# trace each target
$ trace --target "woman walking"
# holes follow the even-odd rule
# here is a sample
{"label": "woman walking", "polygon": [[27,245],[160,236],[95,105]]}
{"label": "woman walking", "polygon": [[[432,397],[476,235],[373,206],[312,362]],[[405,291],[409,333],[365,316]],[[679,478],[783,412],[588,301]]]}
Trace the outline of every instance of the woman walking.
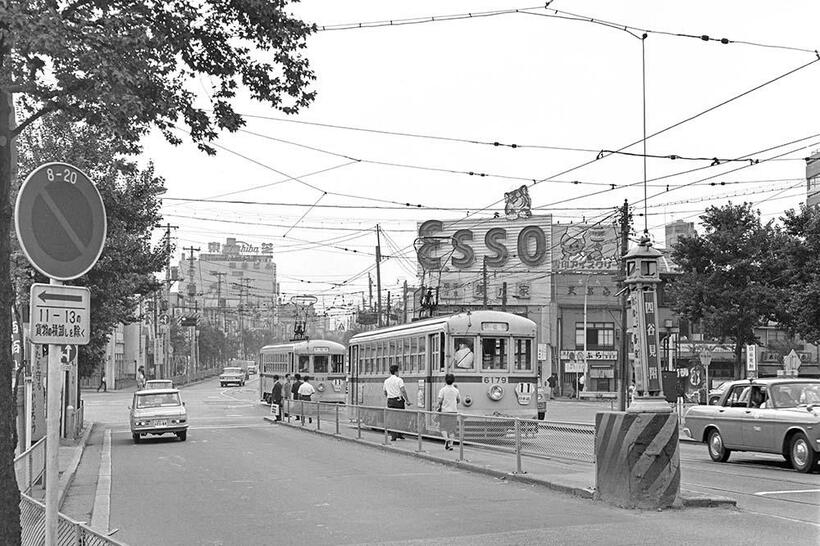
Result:
{"label": "woman walking", "polygon": [[446,385],[441,388],[438,395],[438,411],[442,414],[440,417],[440,428],[442,435],[445,439],[445,450],[453,450],[453,442],[457,433],[457,419],[458,405],[460,402],[460,394],[458,390],[454,385],[455,377],[451,372],[445,375],[445,381]]}

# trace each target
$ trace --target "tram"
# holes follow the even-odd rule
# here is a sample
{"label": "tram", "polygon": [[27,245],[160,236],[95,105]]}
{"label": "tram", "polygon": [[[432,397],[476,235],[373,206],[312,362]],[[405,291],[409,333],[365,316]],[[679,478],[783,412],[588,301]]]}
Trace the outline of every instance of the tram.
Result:
{"label": "tram", "polygon": [[317,393],[312,397],[313,401],[336,403],[345,403],[347,391],[345,361],[346,350],[344,346],[336,342],[325,340],[304,340],[261,347],[259,354],[259,398],[268,401],[274,383],[273,375],[279,375],[283,380],[286,373],[308,375]]}
{"label": "tram", "polygon": [[350,340],[348,351],[350,370],[350,402],[355,405],[384,406],[383,383],[392,364],[398,364],[413,408],[431,412],[435,407],[439,390],[445,383],[445,375],[453,372],[461,397],[460,413],[503,416],[531,419],[543,418],[546,403],[538,392],[538,375],[535,351],[536,324],[521,316],[499,311],[480,310],[418,321],[358,334]]}

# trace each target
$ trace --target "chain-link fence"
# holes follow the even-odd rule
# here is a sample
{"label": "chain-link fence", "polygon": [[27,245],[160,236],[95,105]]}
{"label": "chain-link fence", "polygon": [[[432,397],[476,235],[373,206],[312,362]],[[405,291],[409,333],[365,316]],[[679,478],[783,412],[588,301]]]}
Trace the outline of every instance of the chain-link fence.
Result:
{"label": "chain-link fence", "polygon": [[[125,544],[94,530],[82,523],[74,521],[63,514],[58,514],[57,544],[61,546],[125,546]],[[45,508],[44,504],[24,494],[21,494],[20,509],[21,524],[22,530],[21,537],[23,546],[39,546],[45,543]]]}
{"label": "chain-link fence", "polygon": [[404,410],[383,407],[353,406],[315,402],[286,400],[282,410],[282,417],[292,424],[333,434],[359,438],[366,437],[386,444],[401,436],[418,442],[418,450],[422,452],[424,444],[434,442],[441,445],[448,437],[459,452],[459,459],[464,459],[464,448],[491,450],[515,455],[517,472],[521,472],[526,458],[554,458],[594,463],[594,425],[586,424],[532,420],[513,417],[431,412],[409,408]]}

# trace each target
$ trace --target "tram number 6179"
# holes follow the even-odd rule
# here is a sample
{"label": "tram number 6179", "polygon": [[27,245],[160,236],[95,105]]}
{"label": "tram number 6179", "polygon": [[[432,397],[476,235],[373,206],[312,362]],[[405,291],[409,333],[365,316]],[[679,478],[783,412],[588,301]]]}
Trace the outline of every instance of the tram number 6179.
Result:
{"label": "tram number 6179", "polygon": [[483,383],[489,383],[487,384],[496,383],[508,383],[508,378],[506,377],[492,376],[484,376],[483,378],[482,376]]}

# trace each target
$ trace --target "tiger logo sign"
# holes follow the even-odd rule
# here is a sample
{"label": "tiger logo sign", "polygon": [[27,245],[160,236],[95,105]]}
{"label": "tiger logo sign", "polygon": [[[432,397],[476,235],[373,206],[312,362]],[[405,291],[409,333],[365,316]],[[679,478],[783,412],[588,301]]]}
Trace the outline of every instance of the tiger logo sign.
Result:
{"label": "tiger logo sign", "polygon": [[531,209],[531,201],[526,184],[517,189],[504,194],[505,200],[505,214],[507,218],[511,220],[521,218],[528,218],[532,216]]}

